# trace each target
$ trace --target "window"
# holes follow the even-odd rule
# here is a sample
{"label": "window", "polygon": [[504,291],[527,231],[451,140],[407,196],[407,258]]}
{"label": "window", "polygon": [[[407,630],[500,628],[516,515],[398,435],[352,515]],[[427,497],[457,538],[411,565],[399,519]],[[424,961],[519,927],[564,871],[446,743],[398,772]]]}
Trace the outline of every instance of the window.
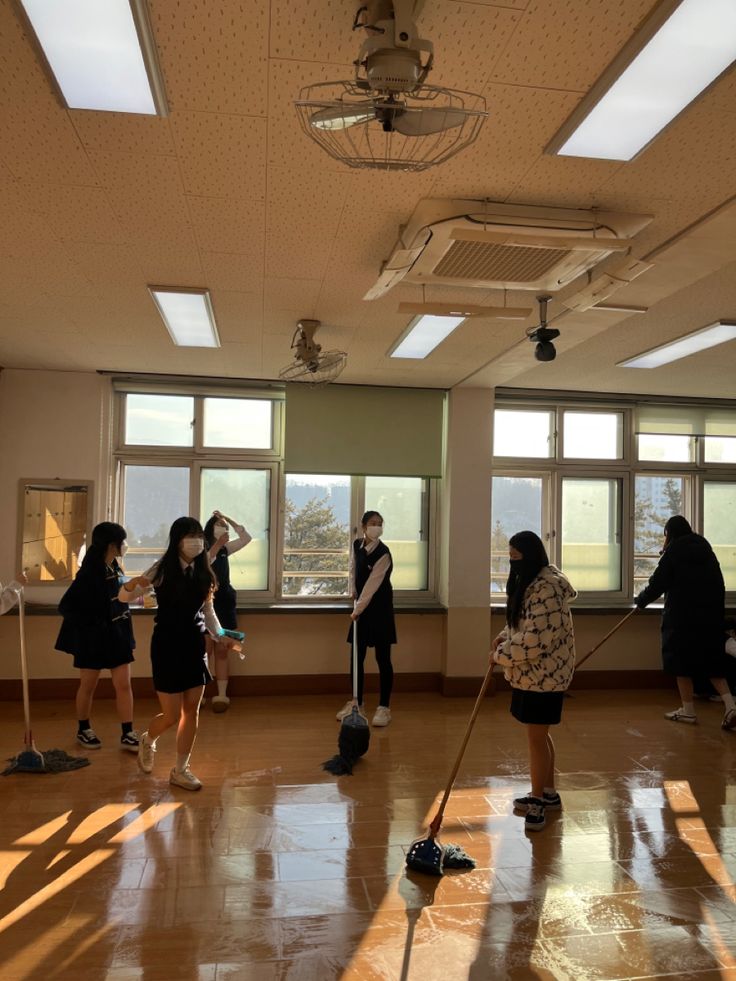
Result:
{"label": "window", "polygon": [[348,591],[349,553],[351,538],[350,518],[351,506],[351,478],[347,476],[325,476],[301,474],[286,476],[282,590],[284,596],[346,596]]}
{"label": "window", "polygon": [[718,558],[723,574],[727,591],[736,591],[736,482],[716,481],[705,481],[703,489],[703,534],[711,544]]}
{"label": "window", "polygon": [[563,570],[577,590],[589,592],[619,591],[622,587],[620,517],[621,488],[619,479],[562,477],[562,514],[561,518],[562,538],[561,551]]}
{"label": "window", "polygon": [[236,590],[268,590],[269,584],[271,469],[207,467],[201,469],[200,498],[201,519],[203,526],[216,508],[239,524],[245,525],[252,539],[248,546],[233,554],[229,560],[231,583]]}
{"label": "window", "polygon": [[605,459],[616,460],[622,457],[623,414],[619,412],[608,413],[598,412],[563,411],[563,454],[566,459]]}
{"label": "window", "polygon": [[634,596],[642,589],[656,567],[663,544],[664,526],[670,516],[685,513],[685,480],[682,476],[637,474],[635,478],[634,543]]}
{"label": "window", "polygon": [[640,461],[647,462],[686,463],[691,461],[693,457],[693,441],[692,437],[685,435],[651,434],[639,434],[637,438],[638,442],[638,457]]}
{"label": "window", "polygon": [[193,443],[194,413],[194,401],[193,397],[138,394],[129,394],[126,399],[125,426],[125,444],[132,446],[192,447]]}
{"label": "window", "polygon": [[419,478],[367,476],[365,480],[364,510],[378,510],[384,518],[384,540],[391,551],[393,562],[392,582],[394,589],[423,590],[428,589],[428,540],[427,529],[428,511],[427,507],[428,481]]}
{"label": "window", "polygon": [[270,449],[273,444],[273,403],[269,400],[222,398],[209,398],[204,398],[203,425],[204,430],[203,439],[204,446],[213,448]]}
{"label": "window", "polygon": [[543,506],[544,478],[532,476],[493,476],[492,481],[491,581],[491,594],[504,594],[509,571],[508,547],[510,538],[521,530],[532,530],[544,540],[543,523]]}
{"label": "window", "polygon": [[188,467],[170,466],[125,465],[123,472],[124,505],[122,522],[126,530],[129,549],[125,559],[126,572],[130,575],[140,574],[152,565],[166,549],[170,526],[176,518],[190,513],[190,472]]}
{"label": "window", "polygon": [[541,411],[496,409],[494,416],[494,440],[493,455],[499,457],[547,458],[554,456],[554,413],[549,411]]}
{"label": "window", "polygon": [[706,463],[721,464],[736,464],[736,438],[732,437],[705,437],[703,441],[704,443],[704,458]]}

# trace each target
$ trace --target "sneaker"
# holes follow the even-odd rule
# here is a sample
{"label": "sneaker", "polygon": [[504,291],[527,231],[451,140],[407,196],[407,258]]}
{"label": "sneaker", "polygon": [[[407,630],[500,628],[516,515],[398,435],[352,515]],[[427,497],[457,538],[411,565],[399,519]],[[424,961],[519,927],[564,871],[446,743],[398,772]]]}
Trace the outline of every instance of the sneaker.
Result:
{"label": "sneaker", "polygon": [[230,703],[229,697],[217,695],[212,698],[212,706],[213,712],[218,714],[226,712],[228,710]]}
{"label": "sneaker", "polygon": [[[353,701],[349,700],[338,712],[336,715],[336,720],[342,722],[351,713],[353,706]],[[360,714],[364,714],[364,705],[362,704],[358,706]]]}
{"label": "sneaker", "polygon": [[[562,806],[560,797],[558,793],[549,794],[544,791],[542,801],[546,809],[553,810],[560,810]],[[514,809],[523,813],[527,813],[529,806],[537,800],[530,793],[524,797],[514,799],[513,803]]]}
{"label": "sneaker", "polygon": [[138,765],[142,772],[147,773],[151,773],[153,769],[156,750],[154,744],[148,740],[148,732],[144,732],[139,738],[138,757]]}
{"label": "sneaker", "polygon": [[525,830],[530,831],[538,831],[543,829],[546,823],[544,802],[537,798],[531,798],[525,817]]}
{"label": "sneaker", "polygon": [[665,713],[664,717],[669,720],[677,722],[681,722],[689,724],[697,724],[697,716],[685,713],[684,708],[679,708],[671,712]]}
{"label": "sneaker", "polygon": [[100,749],[102,745],[101,741],[96,734],[90,727],[86,729],[78,732],[76,738],[79,743],[86,748],[91,749]]}
{"label": "sneaker", "polygon": [[192,791],[196,791],[202,788],[202,782],[195,776],[188,767],[180,772],[176,768],[172,768],[170,775],[170,784]]}
{"label": "sneaker", "polygon": [[726,711],[722,721],[721,728],[725,730],[731,730],[736,729],[736,710],[731,709]]}
{"label": "sneaker", "polygon": [[131,731],[121,737],[120,744],[122,749],[137,753],[139,748],[139,742],[140,738],[138,733],[135,731]]}
{"label": "sneaker", "polygon": [[383,727],[388,725],[391,720],[391,713],[389,708],[384,706],[379,705],[372,720],[372,726],[377,727]]}

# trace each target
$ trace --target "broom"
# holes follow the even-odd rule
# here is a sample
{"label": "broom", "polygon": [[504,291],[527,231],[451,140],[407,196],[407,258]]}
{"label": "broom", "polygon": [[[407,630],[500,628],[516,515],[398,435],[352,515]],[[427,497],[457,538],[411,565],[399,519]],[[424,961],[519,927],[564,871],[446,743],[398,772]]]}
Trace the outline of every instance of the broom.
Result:
{"label": "broom", "polygon": [[350,713],[342,721],[338,738],[338,754],[321,764],[324,770],[335,775],[351,775],[354,763],[368,751],[370,739],[370,731],[367,718],[360,713],[358,706],[357,620],[353,620],[352,636],[352,684],[353,704]]}
{"label": "broom", "polygon": [[406,867],[412,870],[442,876],[444,868],[467,868],[475,866],[475,862],[460,846],[451,844],[444,846],[435,841],[440,830],[445,809],[476,719],[483,701],[495,664],[491,661],[488,668],[466,729],[458,755],[451,773],[439,808],[429,827],[428,837],[418,839],[412,843],[406,857]]}
{"label": "broom", "polygon": [[618,622],[593,648],[575,664],[575,671],[584,663],[615,633],[622,627],[624,623],[628,620],[638,611],[638,607],[634,607],[631,611]]}

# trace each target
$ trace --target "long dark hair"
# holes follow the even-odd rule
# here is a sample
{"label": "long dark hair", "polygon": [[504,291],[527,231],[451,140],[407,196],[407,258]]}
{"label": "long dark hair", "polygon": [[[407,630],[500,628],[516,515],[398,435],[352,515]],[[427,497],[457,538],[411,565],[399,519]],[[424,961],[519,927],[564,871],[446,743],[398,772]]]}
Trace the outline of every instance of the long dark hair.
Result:
{"label": "long dark hair", "polygon": [[[107,550],[112,543],[119,549],[127,536],[126,529],[117,523],[109,522],[103,522],[93,527],[91,543],[84,556],[81,567],[86,573],[104,567]],[[112,563],[113,568],[119,568],[116,557]]]}
{"label": "long dark hair", "polygon": [[[199,521],[192,517],[180,517],[174,521],[170,529],[168,545],[164,554],[155,565],[152,580],[154,586],[159,586],[164,582],[175,587],[183,582],[184,576],[179,555],[179,545],[186,536],[193,534],[204,535],[203,529]],[[217,587],[217,579],[211,567],[206,547],[192,562],[194,582],[200,585],[203,603],[210,591]]]}
{"label": "long dark hair", "polygon": [[518,626],[524,595],[527,588],[545,566],[549,566],[549,559],[542,541],[533,531],[522,531],[512,536],[508,544],[522,554],[521,567],[518,571],[512,567],[510,571],[506,586],[507,597],[506,614],[506,621],[509,626],[514,627]]}
{"label": "long dark hair", "polygon": [[205,545],[207,549],[210,549],[216,540],[214,532],[215,524],[221,519],[217,516],[213,514],[207,521],[204,526],[204,533]]}
{"label": "long dark hair", "polygon": [[687,534],[692,534],[692,527],[685,517],[681,515],[674,515],[668,519],[664,527],[665,538],[670,542]]}

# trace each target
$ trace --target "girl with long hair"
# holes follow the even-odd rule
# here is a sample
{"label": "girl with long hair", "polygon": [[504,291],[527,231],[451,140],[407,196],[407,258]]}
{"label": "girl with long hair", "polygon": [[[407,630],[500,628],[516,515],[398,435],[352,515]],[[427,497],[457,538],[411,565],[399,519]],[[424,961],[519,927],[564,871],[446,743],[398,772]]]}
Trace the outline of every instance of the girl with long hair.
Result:
{"label": "girl with long hair", "polygon": [[536,831],[545,827],[545,809],[560,809],[561,802],[555,787],[555,750],[548,728],[560,723],[564,694],[572,679],[575,660],[574,635],[569,603],[577,594],[561,571],[551,565],[541,539],[532,531],[523,531],[511,537],[509,544],[510,573],[507,582],[506,626],[492,643],[491,659],[503,666],[505,678],[512,687],[511,714],[527,728],[532,789],[528,795],[514,800],[514,809],[525,814],[525,830]]}

